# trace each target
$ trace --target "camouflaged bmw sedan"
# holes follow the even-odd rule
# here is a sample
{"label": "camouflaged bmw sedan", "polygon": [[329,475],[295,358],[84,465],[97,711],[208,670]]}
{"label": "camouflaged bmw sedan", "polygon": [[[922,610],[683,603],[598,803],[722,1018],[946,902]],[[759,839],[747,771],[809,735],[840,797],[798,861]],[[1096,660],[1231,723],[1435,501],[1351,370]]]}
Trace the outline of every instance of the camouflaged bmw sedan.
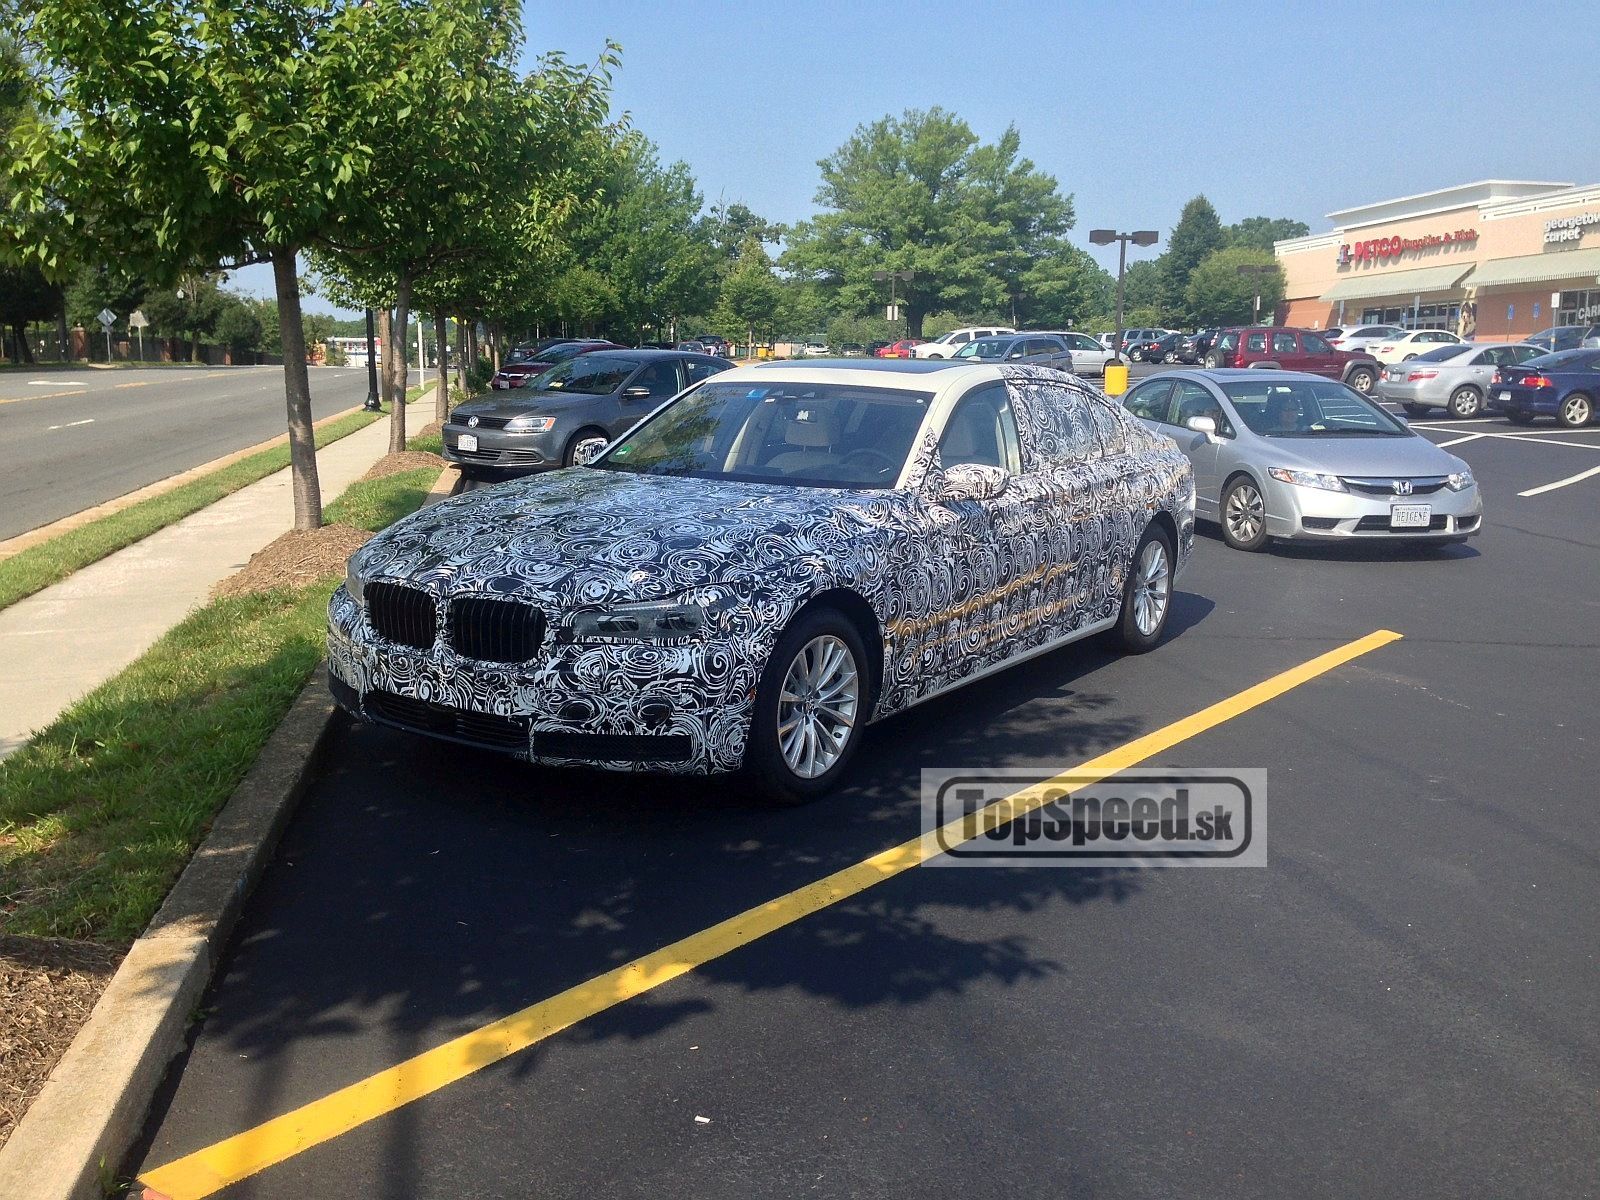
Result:
{"label": "camouflaged bmw sedan", "polygon": [[768,363],[721,373],[659,407],[590,463],[459,496],[400,520],[356,553],[329,609],[329,680],[339,704],[360,718],[550,764],[704,774],[743,772],[765,796],[793,803],[825,794],[845,774],[867,724],[1058,646],[1107,630],[1135,653],[1158,644],[1169,616],[1175,579],[1192,549],[1195,495],[1189,462],[1174,444],[1074,377],[1039,366],[890,361]]}

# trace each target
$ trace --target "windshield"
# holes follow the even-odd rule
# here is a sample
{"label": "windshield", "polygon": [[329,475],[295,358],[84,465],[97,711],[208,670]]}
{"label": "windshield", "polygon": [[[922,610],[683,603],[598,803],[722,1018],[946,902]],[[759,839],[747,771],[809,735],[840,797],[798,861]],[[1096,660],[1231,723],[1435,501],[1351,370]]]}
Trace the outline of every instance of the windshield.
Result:
{"label": "windshield", "polygon": [[747,383],[709,383],[681,397],[639,426],[592,465],[599,468],[649,474],[834,488],[876,489],[892,486],[898,477],[926,413],[931,394],[836,384],[788,384],[753,386]]}
{"label": "windshield", "polygon": [[982,360],[1002,360],[1013,340],[1008,338],[984,338],[969,343],[956,352],[954,358],[974,358]]}
{"label": "windshield", "polygon": [[600,353],[589,353],[550,368],[536,378],[533,386],[538,390],[563,391],[577,394],[598,395],[614,392],[639,365],[638,360]]}
{"label": "windshield", "polygon": [[1372,402],[1342,384],[1331,381],[1293,380],[1227,383],[1222,386],[1244,424],[1255,434],[1276,438],[1350,437],[1355,436],[1410,436],[1409,428]]}
{"label": "windshield", "polygon": [[1411,362],[1446,362],[1476,352],[1480,347],[1462,344],[1445,345],[1418,355]]}

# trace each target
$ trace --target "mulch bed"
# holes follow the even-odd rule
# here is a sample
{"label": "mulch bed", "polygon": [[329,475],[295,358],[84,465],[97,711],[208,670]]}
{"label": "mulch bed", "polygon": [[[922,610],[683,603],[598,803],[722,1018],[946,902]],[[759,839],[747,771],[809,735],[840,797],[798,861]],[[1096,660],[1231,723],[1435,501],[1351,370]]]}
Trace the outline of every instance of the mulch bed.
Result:
{"label": "mulch bed", "polygon": [[3,1145],[89,1015],[122,958],[123,950],[93,943],[0,935],[0,1145]]}
{"label": "mulch bed", "polygon": [[212,599],[242,596],[304,586],[326,578],[343,576],[350,556],[373,536],[370,532],[336,524],[313,531],[292,531],[281,536],[251,557],[244,568],[215,586],[211,594]]}
{"label": "mulch bed", "polygon": [[432,452],[408,450],[389,454],[378,460],[362,478],[363,481],[376,479],[408,471],[426,468],[441,469],[446,465],[445,460]]}

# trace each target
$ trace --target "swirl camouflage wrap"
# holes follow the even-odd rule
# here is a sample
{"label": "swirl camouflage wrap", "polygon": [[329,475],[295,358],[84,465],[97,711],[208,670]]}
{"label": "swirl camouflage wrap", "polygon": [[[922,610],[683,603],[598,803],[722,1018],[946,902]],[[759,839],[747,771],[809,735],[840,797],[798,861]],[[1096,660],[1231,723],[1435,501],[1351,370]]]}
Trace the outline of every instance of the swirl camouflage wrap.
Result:
{"label": "swirl camouflage wrap", "polygon": [[[1179,568],[1192,549],[1194,492],[1189,464],[1171,440],[1148,431],[1115,403],[1075,378],[1044,367],[992,366],[945,371],[893,487],[854,490],[580,467],[514,481],[427,507],[380,533],[351,559],[349,582],[330,601],[329,669],[338,700],[357,715],[546,762],[681,772],[729,772],[743,763],[757,690],[775,644],[795,615],[812,603],[830,603],[858,622],[871,662],[870,717],[884,717],[1027,654],[1115,624],[1136,546],[1152,521],[1164,524]],[[1002,386],[1017,428],[1021,466],[994,499],[939,502],[941,435],[963,396]],[[574,625],[579,616],[657,600],[692,607],[704,622],[682,634],[648,640],[606,633],[604,622]]]}

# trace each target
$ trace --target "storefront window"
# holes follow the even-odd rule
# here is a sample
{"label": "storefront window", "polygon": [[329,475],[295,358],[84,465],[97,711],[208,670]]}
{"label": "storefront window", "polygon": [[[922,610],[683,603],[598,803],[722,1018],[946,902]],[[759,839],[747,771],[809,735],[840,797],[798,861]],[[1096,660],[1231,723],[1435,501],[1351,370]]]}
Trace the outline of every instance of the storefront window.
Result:
{"label": "storefront window", "polygon": [[1437,329],[1455,331],[1459,319],[1460,309],[1459,301],[1450,303],[1424,304],[1414,311],[1411,307],[1368,308],[1363,310],[1361,324],[1386,324],[1399,326],[1406,329]]}
{"label": "storefront window", "polygon": [[1579,325],[1600,324],[1600,289],[1565,291],[1560,294],[1560,303],[1555,323],[1559,325]]}

